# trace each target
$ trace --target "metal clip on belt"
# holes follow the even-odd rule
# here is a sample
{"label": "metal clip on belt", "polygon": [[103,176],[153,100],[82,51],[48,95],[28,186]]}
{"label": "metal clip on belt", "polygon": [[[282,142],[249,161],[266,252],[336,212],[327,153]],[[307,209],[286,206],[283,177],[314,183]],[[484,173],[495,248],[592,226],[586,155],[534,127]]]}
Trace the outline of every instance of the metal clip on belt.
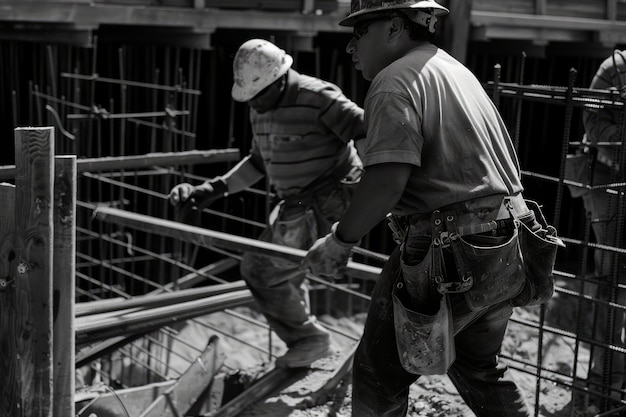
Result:
{"label": "metal clip on belt", "polygon": [[406,234],[406,230],[401,224],[397,216],[390,212],[386,216],[388,222],[388,226],[392,233],[392,237],[395,243],[399,245],[403,243],[405,239]]}
{"label": "metal clip on belt", "polygon": [[440,234],[442,242],[451,247],[457,266],[460,276],[460,281],[444,282],[442,278],[440,282],[437,282],[437,290],[443,295],[450,293],[462,293],[467,291],[473,286],[474,280],[471,269],[467,266],[466,261],[458,246],[455,242],[460,238],[460,234],[455,222],[455,216],[451,213],[446,213],[445,222],[447,232],[442,232]]}

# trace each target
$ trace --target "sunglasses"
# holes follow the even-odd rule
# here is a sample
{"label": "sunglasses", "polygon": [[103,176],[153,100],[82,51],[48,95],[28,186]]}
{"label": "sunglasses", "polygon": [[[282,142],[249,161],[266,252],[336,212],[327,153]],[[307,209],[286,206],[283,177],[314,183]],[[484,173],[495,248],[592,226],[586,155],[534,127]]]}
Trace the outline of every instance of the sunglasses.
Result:
{"label": "sunglasses", "polygon": [[375,18],[363,21],[358,23],[353,26],[353,35],[356,40],[360,40],[368,31],[369,25],[376,22],[385,20],[389,20],[393,17],[389,16],[384,17]]}

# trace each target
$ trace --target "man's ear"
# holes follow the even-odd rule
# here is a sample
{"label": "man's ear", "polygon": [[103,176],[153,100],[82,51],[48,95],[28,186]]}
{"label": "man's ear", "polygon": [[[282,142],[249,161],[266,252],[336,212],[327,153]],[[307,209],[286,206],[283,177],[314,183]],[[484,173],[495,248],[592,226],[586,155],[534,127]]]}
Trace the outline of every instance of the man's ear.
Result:
{"label": "man's ear", "polygon": [[395,40],[401,36],[405,29],[404,21],[401,17],[397,16],[391,19],[388,27],[388,40]]}

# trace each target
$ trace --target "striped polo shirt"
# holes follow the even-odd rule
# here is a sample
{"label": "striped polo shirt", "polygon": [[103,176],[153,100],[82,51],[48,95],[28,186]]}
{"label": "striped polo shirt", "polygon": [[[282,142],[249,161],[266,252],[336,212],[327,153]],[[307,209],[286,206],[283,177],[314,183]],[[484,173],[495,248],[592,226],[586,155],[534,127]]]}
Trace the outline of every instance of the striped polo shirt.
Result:
{"label": "striped polo shirt", "polygon": [[362,139],[365,135],[362,109],[346,97],[336,85],[316,78],[301,74],[291,68],[287,74],[286,88],[274,109],[263,113],[250,109],[251,126],[254,134],[251,153],[262,158],[266,174],[279,197],[283,198],[300,192],[308,185],[325,176],[343,177],[353,166],[361,164],[352,140]]}
{"label": "striped polo shirt", "polygon": [[[583,114],[583,123],[588,140],[595,144],[599,142],[620,142],[620,132],[618,128],[620,123],[624,123],[622,111],[615,109],[609,109],[600,104],[594,105],[587,105]],[[590,85],[591,89],[603,90],[616,89],[623,92],[626,87],[626,51],[615,50],[613,55],[605,59],[599,67]],[[598,159],[608,165],[616,167],[619,162],[619,147],[611,146],[598,146]]]}

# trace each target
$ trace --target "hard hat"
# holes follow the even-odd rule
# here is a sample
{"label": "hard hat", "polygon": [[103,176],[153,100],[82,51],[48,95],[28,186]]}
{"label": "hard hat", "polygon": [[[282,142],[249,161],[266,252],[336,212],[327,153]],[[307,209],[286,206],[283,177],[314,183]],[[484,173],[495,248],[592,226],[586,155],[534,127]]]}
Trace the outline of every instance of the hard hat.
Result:
{"label": "hard hat", "polygon": [[[408,11],[413,10],[419,13],[412,19],[417,23],[428,27],[434,32],[434,22],[436,22],[436,18],[430,21],[425,17],[432,16],[434,17],[448,14],[450,10],[433,0],[390,0],[386,1],[380,0],[352,0],[351,5],[350,14],[345,18],[339,22],[339,25],[346,26],[354,26],[357,21],[363,16],[369,14],[380,13],[393,10],[403,10]],[[423,12],[429,10],[429,15]]]}
{"label": "hard hat", "polygon": [[234,82],[231,94],[233,99],[240,102],[245,102],[251,99],[262,90],[278,79],[288,71],[293,62],[293,58],[283,50],[279,48],[271,42],[261,39],[251,39],[242,44],[236,53],[233,64],[234,78]]}

